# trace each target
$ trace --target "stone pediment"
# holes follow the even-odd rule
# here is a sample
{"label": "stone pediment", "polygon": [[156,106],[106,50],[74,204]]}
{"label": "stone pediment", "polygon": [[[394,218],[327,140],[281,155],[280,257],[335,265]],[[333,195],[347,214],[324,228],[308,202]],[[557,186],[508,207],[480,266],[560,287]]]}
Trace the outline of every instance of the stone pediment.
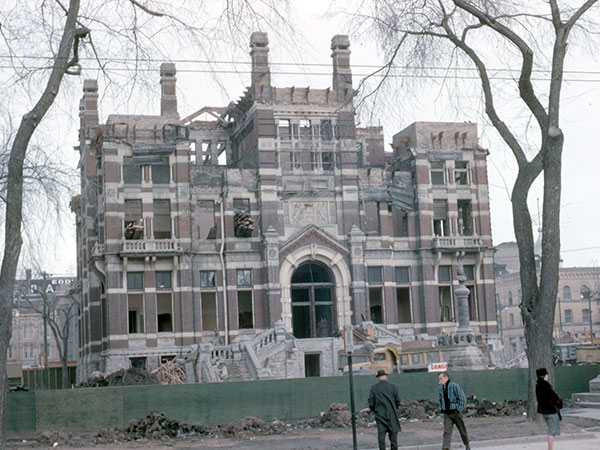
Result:
{"label": "stone pediment", "polygon": [[280,255],[283,259],[288,254],[302,247],[307,247],[313,245],[325,247],[344,256],[350,255],[349,248],[344,242],[340,241],[316,225],[308,225],[292,236],[280,246]]}

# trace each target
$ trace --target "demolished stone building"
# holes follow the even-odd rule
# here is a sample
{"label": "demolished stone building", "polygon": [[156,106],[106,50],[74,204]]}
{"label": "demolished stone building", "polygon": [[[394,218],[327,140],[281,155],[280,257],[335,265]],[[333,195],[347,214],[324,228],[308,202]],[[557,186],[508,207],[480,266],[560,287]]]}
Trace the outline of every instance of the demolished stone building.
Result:
{"label": "demolished stone building", "polygon": [[[457,309],[453,290],[459,257],[464,265],[472,329],[486,341],[497,334],[486,159],[487,151],[478,146],[477,125],[472,123],[415,123],[393,136],[393,152],[385,152],[382,127],[356,127],[348,36],[336,35],[331,41],[333,76],[331,88],[274,87],[271,81],[267,33],[254,33],[251,38],[252,83],[240,99],[224,107],[206,107],[181,120],[177,107],[175,64],[161,64],[161,115],[110,115],[101,125],[97,109],[98,88],[95,80],[85,80],[80,112],[81,195],[73,202],[77,213],[78,268],[83,290],[79,377],[85,378],[94,370],[109,372],[133,365],[153,369],[162,362],[194,349],[204,371],[199,378],[212,381],[216,362],[246,361],[246,378],[277,378],[340,374],[343,326],[372,320],[376,332],[407,341],[450,334],[457,327]],[[198,120],[208,115],[215,120]]]}

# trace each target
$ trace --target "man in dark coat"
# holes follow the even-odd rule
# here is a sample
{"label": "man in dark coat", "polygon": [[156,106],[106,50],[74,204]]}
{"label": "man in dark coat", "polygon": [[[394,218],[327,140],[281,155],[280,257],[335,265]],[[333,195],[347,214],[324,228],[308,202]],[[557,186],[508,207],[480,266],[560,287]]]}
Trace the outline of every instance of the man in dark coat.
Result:
{"label": "man in dark coat", "polygon": [[383,370],[379,370],[376,376],[379,381],[371,387],[368,401],[369,407],[375,414],[376,423],[378,432],[378,441],[380,450],[385,450],[386,446],[385,442],[386,434],[389,434],[390,441],[392,450],[397,450],[397,434],[401,429],[397,412],[400,403],[398,390],[395,385],[387,381],[387,373]]}
{"label": "man in dark coat", "polygon": [[563,405],[563,401],[555,391],[552,386],[548,381],[549,375],[546,368],[540,368],[536,370],[537,379],[536,388],[537,412],[542,415],[548,429],[548,435],[547,440],[548,446],[548,450],[553,450],[554,437],[560,435],[560,410]]}

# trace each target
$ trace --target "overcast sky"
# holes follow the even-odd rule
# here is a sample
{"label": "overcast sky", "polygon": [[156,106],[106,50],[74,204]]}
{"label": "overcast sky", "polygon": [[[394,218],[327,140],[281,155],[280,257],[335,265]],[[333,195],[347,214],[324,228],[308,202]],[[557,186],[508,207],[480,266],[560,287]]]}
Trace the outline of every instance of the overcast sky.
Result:
{"label": "overcast sky", "polygon": [[[597,232],[600,227],[600,132],[598,108],[600,104],[600,64],[587,56],[569,55],[567,69],[592,73],[566,73],[562,94],[561,125],[566,136],[563,157],[563,185],[561,215],[561,233],[563,266],[600,266],[600,238]],[[440,95],[440,83],[432,80],[430,88],[411,92],[397,92],[397,103],[405,106],[396,110],[386,109],[377,111],[368,119],[362,118],[361,125],[384,125],[387,146],[392,135],[415,121],[470,121],[479,123],[480,143],[491,152],[488,158],[489,187],[494,244],[514,240],[509,192],[515,177],[515,164],[512,155],[493,129],[477,114],[478,97],[465,93],[464,105],[449,105],[445,96]],[[347,33],[342,18],[324,19],[328,2],[307,0],[295,3],[304,40],[300,42],[271,42],[272,85],[323,88],[331,85],[330,39],[333,35]],[[237,64],[238,74],[216,73],[222,82],[220,87],[210,75],[201,72],[207,65],[184,62],[186,53],[172,54],[179,70],[177,84],[180,116],[184,117],[206,105],[223,106],[242,95],[244,87],[250,84],[249,65]],[[79,94],[65,95],[62,99],[71,103],[58,105],[63,114],[72,113],[71,120],[54,119],[60,145],[66,160],[76,164],[77,156],[73,149],[77,142],[77,118]],[[160,114],[160,97],[119,99],[102,97],[104,85],[100,82],[102,122],[111,113],[138,113]],[[355,88],[361,76],[373,70],[369,67],[381,63],[380,52],[371,39],[350,34],[352,60]],[[65,237],[58,255],[48,254],[48,265],[53,273],[75,273],[75,240],[73,232],[64,229]],[[541,184],[539,179],[530,196],[531,212],[537,215],[537,200],[542,201]],[[84,70],[80,83],[86,78],[97,78],[97,72]],[[156,61],[154,94],[158,94],[158,68],[161,61]],[[276,63],[302,63],[298,66],[281,66]],[[230,70],[232,65],[222,65],[222,70]],[[250,62],[247,55],[238,62]],[[503,116],[504,120],[510,124],[511,117]],[[515,109],[513,114],[518,115],[523,111]]]}

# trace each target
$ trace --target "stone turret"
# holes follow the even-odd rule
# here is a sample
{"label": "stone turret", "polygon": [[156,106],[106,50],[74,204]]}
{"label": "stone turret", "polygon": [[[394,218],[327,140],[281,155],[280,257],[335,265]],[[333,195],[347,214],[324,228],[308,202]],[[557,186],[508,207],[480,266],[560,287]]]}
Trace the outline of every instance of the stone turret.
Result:
{"label": "stone turret", "polygon": [[161,98],[161,116],[174,116],[179,118],[177,107],[176,80],[176,67],[174,63],[162,63],[160,68]]}
{"label": "stone turret", "polygon": [[258,101],[262,102],[271,100],[272,96],[272,88],[271,84],[269,63],[268,56],[269,51],[268,44],[268,35],[264,32],[254,32],[251,36],[251,40],[250,45],[251,49],[250,54],[252,62],[252,84],[251,88],[253,93],[254,98]]}
{"label": "stone turret", "polygon": [[332,39],[331,43],[333,66],[333,79],[332,84],[333,90],[336,94],[337,101],[344,103],[352,100],[354,94],[352,84],[352,75],[350,65],[350,60],[349,39],[347,35],[335,35]]}

